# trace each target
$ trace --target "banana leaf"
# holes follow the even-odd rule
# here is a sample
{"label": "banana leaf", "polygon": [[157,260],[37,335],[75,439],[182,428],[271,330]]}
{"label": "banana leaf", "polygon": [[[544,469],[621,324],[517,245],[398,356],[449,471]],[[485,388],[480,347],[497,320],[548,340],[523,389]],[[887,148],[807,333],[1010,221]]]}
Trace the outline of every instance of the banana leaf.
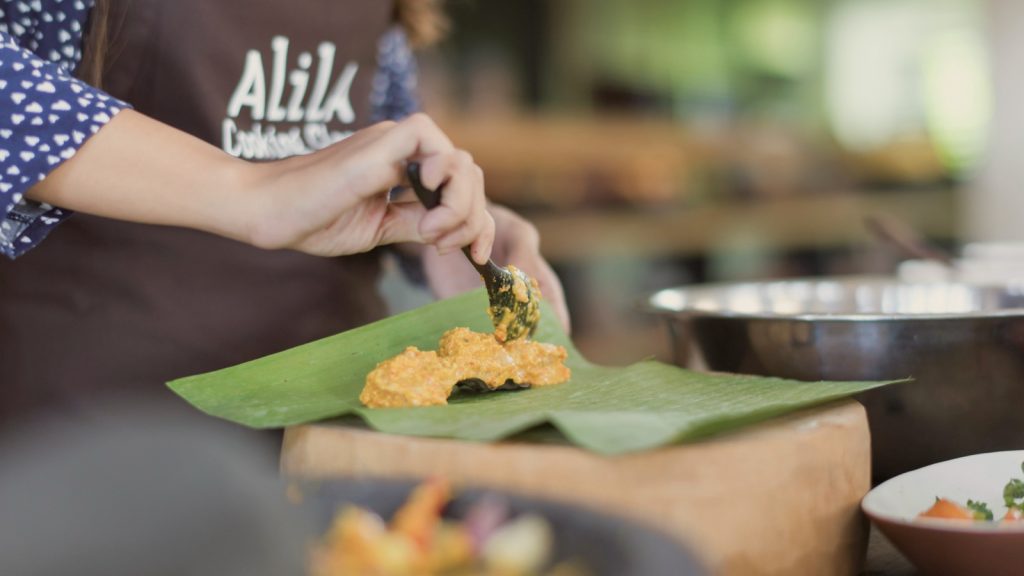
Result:
{"label": "banana leaf", "polygon": [[888,382],[803,382],[751,376],[698,373],[655,361],[644,361],[625,367],[602,367],[585,360],[560,329],[553,311],[545,306],[535,340],[566,346],[573,378],[563,385],[518,391],[454,395],[447,406],[392,409],[367,409],[357,400],[367,374],[378,363],[413,345],[423,349],[435,349],[442,333],[455,326],[466,326],[479,331],[490,331],[485,291],[481,290],[443,301],[311,343],[219,371],[184,378],[168,383],[171,389],[195,407],[211,415],[254,428],[276,428],[340,418],[339,425],[361,419],[371,428],[388,433],[493,442],[546,426],[553,428],[568,441],[595,452],[611,455],[644,450],[725,431],[892,383]]}

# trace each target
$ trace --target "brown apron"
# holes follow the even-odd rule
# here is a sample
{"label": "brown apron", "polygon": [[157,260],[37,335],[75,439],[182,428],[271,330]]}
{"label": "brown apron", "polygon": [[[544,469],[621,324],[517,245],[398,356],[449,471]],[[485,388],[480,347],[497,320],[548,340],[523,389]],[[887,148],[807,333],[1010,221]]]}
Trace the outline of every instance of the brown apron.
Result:
{"label": "brown apron", "polygon": [[[128,224],[78,214],[58,228],[43,244],[16,261],[0,263],[0,421],[45,407],[74,409],[101,392],[140,392],[168,395],[162,383],[172,378],[217,369],[307,342],[381,317],[385,310],[375,288],[379,265],[376,253],[328,260],[286,251],[264,251],[197,231]],[[376,66],[376,42],[391,23],[391,2],[360,0],[115,0],[120,31],[111,47],[112,61],[105,78],[106,88],[142,113],[193,134],[233,154],[254,160],[272,159],[320,148],[369,123],[369,93]]]}

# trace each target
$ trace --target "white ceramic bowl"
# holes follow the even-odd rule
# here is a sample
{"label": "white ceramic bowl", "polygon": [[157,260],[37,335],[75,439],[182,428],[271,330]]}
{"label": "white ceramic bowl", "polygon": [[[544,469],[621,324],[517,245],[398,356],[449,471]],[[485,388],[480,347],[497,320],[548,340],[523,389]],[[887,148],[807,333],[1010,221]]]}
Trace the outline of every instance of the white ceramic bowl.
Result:
{"label": "white ceramic bowl", "polygon": [[967,522],[914,518],[933,504],[936,497],[948,498],[964,505],[968,499],[986,502],[997,519],[1007,512],[1002,499],[1003,488],[1010,478],[1024,478],[1021,466],[1024,461],[1024,449],[973,455],[943,462],[902,474],[877,486],[861,501],[864,512],[901,552],[926,575],[962,575],[1019,576],[1024,573],[1024,522],[1018,525],[999,525],[980,522]]}

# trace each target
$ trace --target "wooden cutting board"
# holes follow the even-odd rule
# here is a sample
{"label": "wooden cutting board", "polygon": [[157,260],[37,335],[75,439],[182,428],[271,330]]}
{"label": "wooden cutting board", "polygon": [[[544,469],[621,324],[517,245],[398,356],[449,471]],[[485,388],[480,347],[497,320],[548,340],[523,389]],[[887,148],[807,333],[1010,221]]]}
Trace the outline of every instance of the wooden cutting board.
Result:
{"label": "wooden cutting board", "polygon": [[576,503],[630,517],[651,524],[682,540],[705,561],[715,575],[854,575],[860,570],[866,544],[867,525],[859,510],[860,500],[870,488],[870,436],[864,408],[853,400],[804,411],[706,441],[618,457],[603,457],[571,446],[509,442],[486,444],[386,435],[363,429],[326,424],[301,426],[286,430],[281,464],[285,474],[307,478],[353,477],[418,477],[441,475],[462,486],[483,486]]}

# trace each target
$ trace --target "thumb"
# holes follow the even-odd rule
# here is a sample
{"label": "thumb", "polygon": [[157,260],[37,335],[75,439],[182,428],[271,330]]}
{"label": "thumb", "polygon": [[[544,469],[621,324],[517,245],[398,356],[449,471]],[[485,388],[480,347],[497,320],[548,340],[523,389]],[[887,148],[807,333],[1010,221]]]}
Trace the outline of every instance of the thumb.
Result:
{"label": "thumb", "polygon": [[389,203],[386,212],[380,226],[380,245],[408,242],[424,243],[423,239],[419,232],[419,223],[426,213],[424,206],[418,202]]}

